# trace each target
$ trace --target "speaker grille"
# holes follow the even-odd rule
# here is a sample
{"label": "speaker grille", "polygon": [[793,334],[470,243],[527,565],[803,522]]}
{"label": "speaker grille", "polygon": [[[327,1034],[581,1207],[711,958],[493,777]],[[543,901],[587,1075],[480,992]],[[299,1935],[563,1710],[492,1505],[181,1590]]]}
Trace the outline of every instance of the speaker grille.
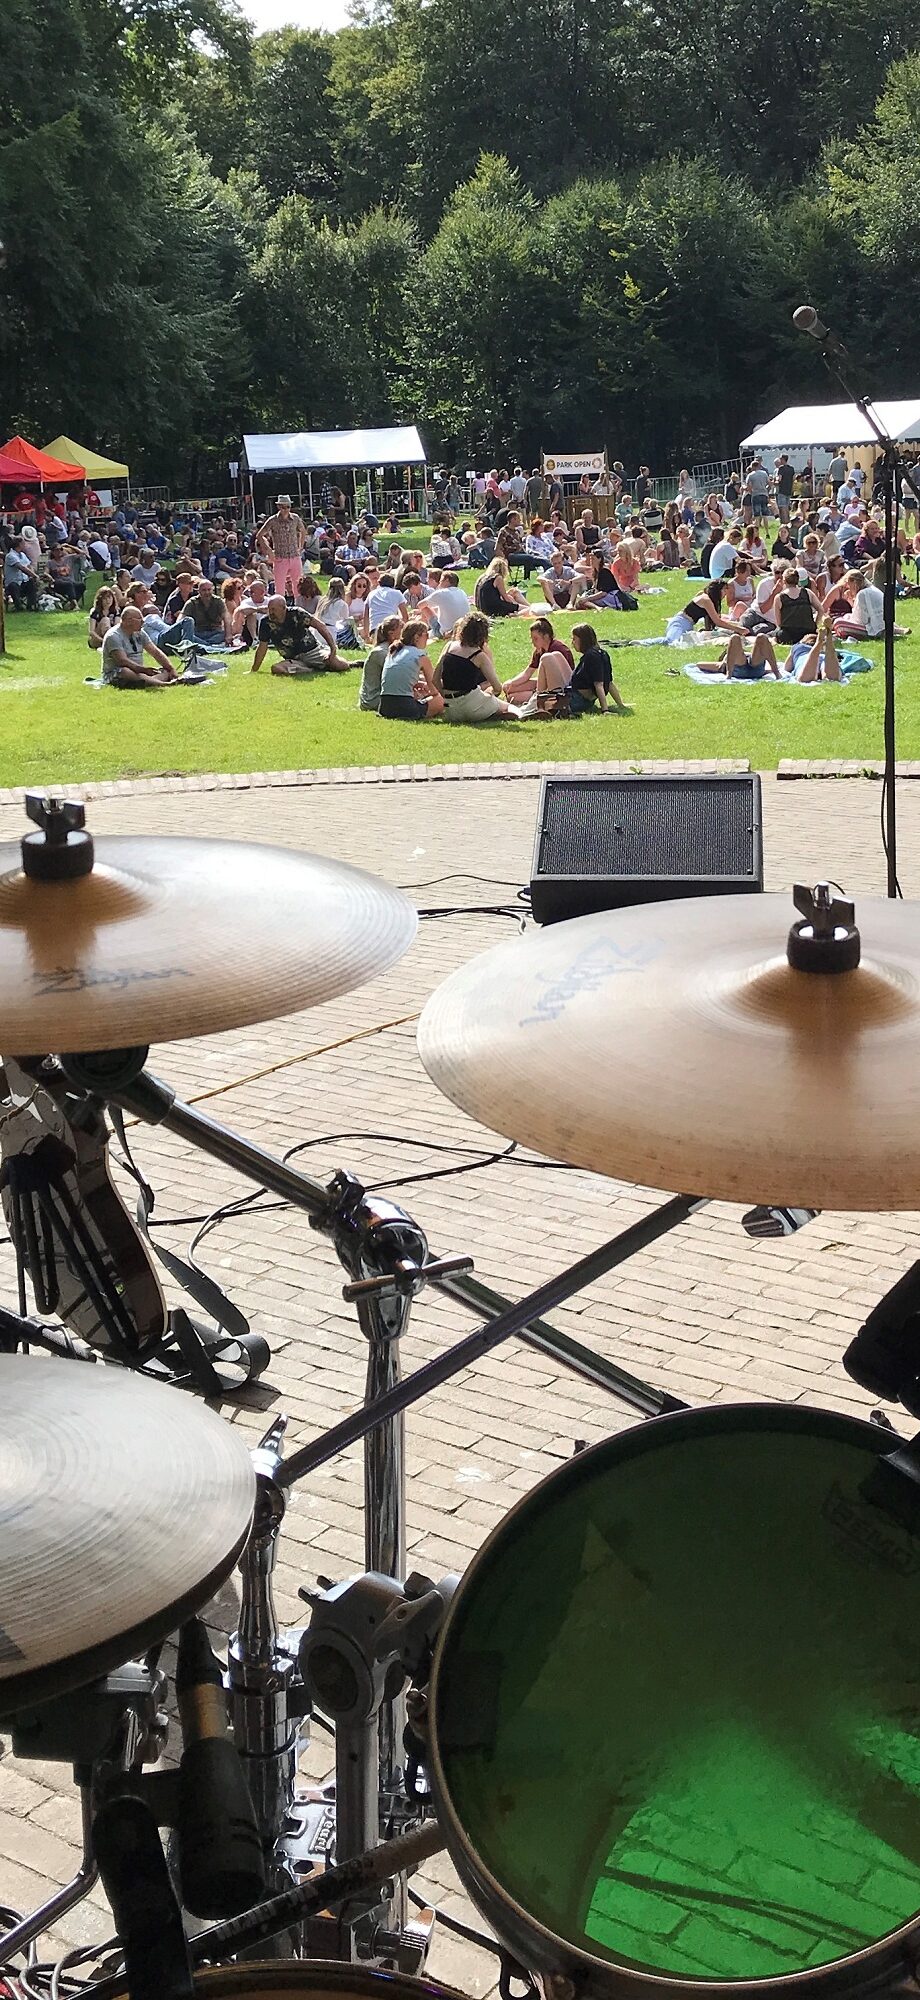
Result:
{"label": "speaker grille", "polygon": [[751,778],[679,780],[672,778],[551,780],[546,783],[537,872],[570,877],[659,877],[740,878],[755,873],[755,837]]}

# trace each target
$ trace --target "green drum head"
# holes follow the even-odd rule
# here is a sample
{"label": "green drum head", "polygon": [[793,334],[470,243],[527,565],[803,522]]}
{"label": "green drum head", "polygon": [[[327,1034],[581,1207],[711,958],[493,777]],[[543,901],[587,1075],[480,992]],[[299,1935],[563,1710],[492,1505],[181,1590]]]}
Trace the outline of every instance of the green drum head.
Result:
{"label": "green drum head", "polygon": [[740,1981],[792,1974],[851,1956],[914,1918],[920,1907],[920,1489],[879,1460],[893,1440],[855,1421],[806,1411],[745,1409],[693,1413],[646,1426],[577,1459],[535,1492],[472,1567],[449,1620],[437,1672],[435,1719],[440,1791],[463,1831],[468,1880],[487,1874],[531,1921],[592,1955],[665,1976]]}

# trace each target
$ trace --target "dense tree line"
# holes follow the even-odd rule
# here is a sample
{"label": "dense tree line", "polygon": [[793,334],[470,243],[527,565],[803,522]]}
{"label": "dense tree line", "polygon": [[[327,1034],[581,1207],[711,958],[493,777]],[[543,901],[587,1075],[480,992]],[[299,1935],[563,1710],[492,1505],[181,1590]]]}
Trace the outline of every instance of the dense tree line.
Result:
{"label": "dense tree line", "polygon": [[914,393],[920,262],[913,193],[920,134],[920,7],[857,10],[846,0],[665,9],[655,0],[504,0],[378,0],[335,36],[287,30],[255,39],[229,0],[4,0],[0,27],[0,423],[41,439],[62,429],[130,457],[146,477],[213,484],[243,430],[420,419],[432,451],[458,463],[607,440],[621,456],[659,464],[735,451],[739,434],[783,402],[827,395],[820,356],[790,330],[791,306],[813,296],[847,338],[864,379],[880,394]]}

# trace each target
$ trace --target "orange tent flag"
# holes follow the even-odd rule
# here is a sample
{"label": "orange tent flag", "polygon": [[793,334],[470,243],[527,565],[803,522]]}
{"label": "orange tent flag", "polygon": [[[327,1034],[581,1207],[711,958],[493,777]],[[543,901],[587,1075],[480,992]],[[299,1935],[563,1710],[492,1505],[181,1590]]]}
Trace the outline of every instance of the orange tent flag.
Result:
{"label": "orange tent flag", "polygon": [[39,450],[17,434],[0,447],[0,453],[6,459],[19,461],[20,475],[23,479],[34,481],[67,483],[75,481],[83,482],[85,478],[84,470],[76,465],[59,460]]}

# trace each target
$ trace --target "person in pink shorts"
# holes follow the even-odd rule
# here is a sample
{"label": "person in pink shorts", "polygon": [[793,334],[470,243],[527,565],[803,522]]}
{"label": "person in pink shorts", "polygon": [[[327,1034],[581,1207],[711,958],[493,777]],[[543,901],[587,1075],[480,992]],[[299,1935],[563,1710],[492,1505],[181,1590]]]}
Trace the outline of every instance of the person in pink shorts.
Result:
{"label": "person in pink shorts", "polygon": [[256,545],[259,552],[272,560],[275,593],[285,596],[289,586],[291,595],[295,597],[303,566],[303,550],[306,539],[306,530],[300,517],[293,513],[291,495],[279,492],[276,503],[276,512],[266,520],[257,536]]}

